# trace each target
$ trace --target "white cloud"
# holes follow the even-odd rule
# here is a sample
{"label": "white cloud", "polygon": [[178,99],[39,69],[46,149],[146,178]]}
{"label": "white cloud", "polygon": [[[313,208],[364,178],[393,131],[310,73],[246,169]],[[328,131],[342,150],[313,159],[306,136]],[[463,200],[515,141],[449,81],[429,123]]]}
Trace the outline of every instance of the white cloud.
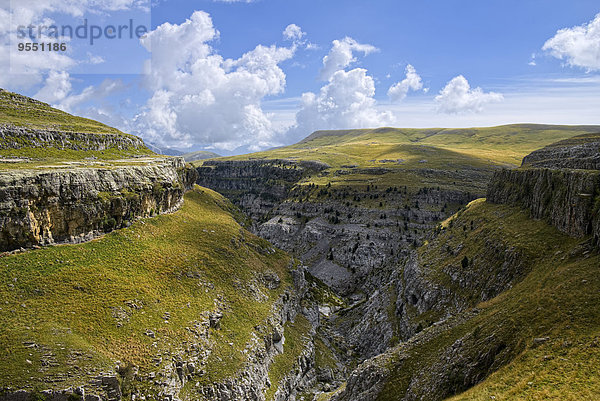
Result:
{"label": "white cloud", "polygon": [[[91,118],[98,113],[98,110],[103,110],[103,121],[106,121],[109,107],[104,106],[100,109],[100,104],[110,95],[125,89],[125,86],[121,80],[106,79],[98,85],[85,87],[79,94],[72,91],[72,79],[68,72],[64,71],[60,72],[54,71],[50,71],[47,76],[42,87],[33,97],[39,100],[49,103],[54,107],[73,114],[82,115]],[[111,110],[112,115],[122,123],[122,118],[115,113],[115,110]]]}
{"label": "white cloud", "polygon": [[486,104],[502,101],[503,97],[501,94],[493,92],[485,92],[479,87],[472,89],[464,76],[460,75],[450,80],[435,98],[437,105],[437,111],[445,113],[481,112]]}
{"label": "white cloud", "polygon": [[69,74],[65,71],[60,72],[50,71],[45,81],[44,85],[33,97],[37,99],[49,103],[56,103],[63,100],[71,91],[72,87]]}
{"label": "white cloud", "polygon": [[322,80],[326,81],[337,71],[345,68],[357,60],[354,55],[354,52],[361,52],[365,55],[367,55],[378,50],[376,47],[368,44],[362,44],[349,37],[345,37],[343,40],[334,40],[332,43],[333,45],[328,54],[323,59],[323,67],[320,74]]}
{"label": "white cloud", "polygon": [[283,35],[286,40],[294,41],[294,42],[302,40],[303,37],[306,36],[306,33],[302,31],[302,30],[298,25],[294,24],[291,24],[287,26],[283,32]]}
{"label": "white cloud", "polygon": [[597,14],[595,18],[589,23],[574,27],[561,29],[551,38],[545,42],[542,49],[549,52],[552,56],[565,61],[570,67],[580,67],[589,71],[596,70],[600,70],[600,14]]}
{"label": "white cloud", "polygon": [[[1,0],[0,5],[0,86],[12,89],[25,89],[42,83],[51,71],[67,71],[79,63],[67,53],[59,52],[20,52],[12,51],[11,44],[22,42],[17,36],[17,28],[31,26],[48,26],[56,23],[48,15],[67,15],[73,17],[80,17],[88,13],[105,13],[113,11],[133,9],[142,9],[149,0],[91,0],[69,1],[43,0]],[[55,38],[42,35],[38,41],[46,43],[51,42],[57,42]],[[99,57],[89,56],[89,62],[99,62]],[[48,92],[42,96],[50,97]],[[55,75],[50,81],[56,79]]]}
{"label": "white cloud", "polygon": [[302,94],[301,109],[296,116],[296,125],[291,129],[289,134],[295,139],[306,136],[316,130],[329,129],[362,128],[383,126],[392,124],[394,119],[391,113],[385,111],[381,112],[376,109],[376,102],[373,97],[375,93],[375,87],[373,78],[367,74],[366,69],[358,68],[348,71],[338,70],[330,78],[327,84],[321,88],[318,94],[310,92]]}
{"label": "white cloud", "polygon": [[537,64],[536,59],[536,55],[534,52],[531,56],[530,60],[531,61],[527,64],[531,66],[536,66]]}
{"label": "white cloud", "polygon": [[54,103],[55,107],[70,113],[85,114],[87,109],[79,110],[77,108],[82,105],[89,102],[96,104],[100,103],[104,99],[114,93],[124,90],[125,86],[121,80],[105,79],[101,84],[94,86],[89,86],[83,89],[81,93],[77,94],[70,93],[62,99]]}
{"label": "white cloud", "polygon": [[414,67],[409,64],[406,68],[406,77],[402,81],[398,82],[390,87],[388,91],[388,96],[393,102],[397,102],[403,100],[407,95],[410,90],[415,91],[419,90],[423,88],[423,86],[421,78]]}
{"label": "white cloud", "polygon": [[218,148],[230,150],[247,145],[252,151],[274,145],[276,131],[268,115],[263,112],[260,102],[267,96],[281,94],[285,88],[286,76],[278,64],[294,56],[293,48],[259,45],[238,59],[225,59],[214,51],[210,43],[220,35],[213,26],[211,18],[206,12],[196,11],[187,21],[178,25],[166,23],[158,27],[141,40],[143,45],[152,52],[152,62],[148,64],[146,86],[154,92],[144,109],[136,118],[136,131],[147,140],[163,146],[188,147],[194,144],[213,144]]}

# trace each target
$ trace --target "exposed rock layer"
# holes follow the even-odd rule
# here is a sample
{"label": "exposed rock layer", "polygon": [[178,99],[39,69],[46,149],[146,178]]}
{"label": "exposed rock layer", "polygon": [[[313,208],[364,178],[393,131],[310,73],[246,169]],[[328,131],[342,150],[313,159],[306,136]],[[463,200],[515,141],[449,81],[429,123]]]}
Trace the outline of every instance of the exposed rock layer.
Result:
{"label": "exposed rock layer", "polygon": [[37,130],[22,127],[18,127],[10,125],[0,125],[0,148],[5,149],[20,149],[25,147],[38,148],[46,148],[50,147],[61,150],[96,151],[101,151],[109,149],[128,150],[145,150],[149,152],[141,139],[132,135],[107,133],[103,134],[82,133],[58,131],[54,130]]}
{"label": "exposed rock layer", "polygon": [[268,160],[230,161],[206,161],[198,170],[199,175],[198,184],[218,191],[224,194],[245,211],[251,218],[260,219],[275,206],[286,198],[290,189],[306,174],[317,172],[330,167],[324,163],[314,161],[298,161],[277,159]]}
{"label": "exposed rock layer", "polygon": [[173,211],[181,205],[185,191],[193,185],[196,179],[196,170],[186,168],[182,158],[163,158],[154,160],[145,164],[111,168],[75,168],[70,170],[42,171],[35,170],[5,171],[0,173],[0,250],[7,251],[19,248],[65,242],[81,242],[125,225],[135,218]]}
{"label": "exposed rock layer", "polygon": [[524,158],[522,165],[526,167],[560,168],[600,170],[600,134],[589,134],[575,137],[555,143],[533,152]]}
{"label": "exposed rock layer", "polygon": [[593,234],[598,245],[600,236],[600,171],[578,170],[525,169],[523,170],[503,170],[496,173],[489,185],[487,198],[490,202],[504,204],[516,204],[526,208],[530,211],[533,218],[545,219],[560,230],[572,236],[581,237]]}

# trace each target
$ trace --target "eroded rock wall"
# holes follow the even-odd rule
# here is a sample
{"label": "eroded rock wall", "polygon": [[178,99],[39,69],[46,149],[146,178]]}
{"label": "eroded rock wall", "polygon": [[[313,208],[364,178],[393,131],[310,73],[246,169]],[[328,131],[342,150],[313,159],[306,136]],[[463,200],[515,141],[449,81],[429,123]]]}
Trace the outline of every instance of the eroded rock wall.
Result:
{"label": "eroded rock wall", "polygon": [[303,176],[311,172],[320,171],[329,167],[325,163],[306,161],[297,161],[277,159],[269,159],[267,160],[232,161],[211,160],[205,162],[197,169],[199,174],[198,184],[215,190],[226,196],[242,209],[253,219],[259,220],[280,202],[287,198],[290,190]]}
{"label": "eroded rock wall", "polygon": [[25,147],[38,148],[46,148],[51,147],[55,149],[63,150],[67,149],[81,151],[102,151],[107,149],[130,150],[148,150],[141,139],[132,135],[122,134],[123,135],[109,133],[103,134],[81,133],[52,130],[44,130],[32,129],[7,125],[0,125],[0,148],[5,149],[20,149]]}
{"label": "eroded rock wall", "polygon": [[67,242],[75,243],[88,240],[98,235],[126,225],[134,219],[176,210],[182,204],[185,191],[193,185],[196,179],[196,170],[187,168],[182,158],[160,158],[144,164],[109,168],[75,168],[71,169],[6,171],[0,172],[0,251],[8,251],[20,248]]}
{"label": "eroded rock wall", "polygon": [[490,202],[502,204],[515,204],[527,208],[534,219],[545,219],[561,231],[576,237],[582,237],[588,235],[593,235],[596,243],[600,245],[600,171],[591,170],[551,169],[520,169],[518,170],[502,170],[495,173],[488,189],[487,198]]}

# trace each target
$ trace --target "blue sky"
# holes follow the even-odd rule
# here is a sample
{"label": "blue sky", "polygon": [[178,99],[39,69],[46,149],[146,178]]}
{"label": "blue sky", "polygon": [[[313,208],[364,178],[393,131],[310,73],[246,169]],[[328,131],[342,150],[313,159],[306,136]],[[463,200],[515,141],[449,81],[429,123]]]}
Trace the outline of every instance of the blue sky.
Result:
{"label": "blue sky", "polygon": [[[149,0],[0,0],[0,19],[11,23],[0,25],[1,48],[0,86],[38,98],[70,112],[95,118],[162,146],[184,149],[212,149],[224,154],[237,153],[295,142],[315,130],[384,126],[419,127],[437,126],[462,127],[524,122],[578,124],[600,124],[600,6],[597,1],[410,1],[304,0],[208,1],[159,0],[150,5]],[[144,39],[98,40],[92,47],[87,40],[75,39],[67,41],[69,49],[64,55],[16,52],[17,43],[25,41],[15,36],[16,24],[81,24],[84,19],[103,28],[131,19],[152,31]]]}

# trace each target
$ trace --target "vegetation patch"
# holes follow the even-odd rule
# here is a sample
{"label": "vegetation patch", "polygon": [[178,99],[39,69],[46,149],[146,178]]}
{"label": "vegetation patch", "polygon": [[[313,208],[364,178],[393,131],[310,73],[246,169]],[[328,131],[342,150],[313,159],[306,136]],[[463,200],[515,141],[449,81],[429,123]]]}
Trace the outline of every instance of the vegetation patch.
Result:
{"label": "vegetation patch", "polygon": [[[54,246],[7,256],[0,258],[0,348],[3,355],[3,367],[0,371],[0,387],[31,388],[36,383],[43,383],[46,388],[64,388],[82,384],[81,378],[113,370],[117,360],[120,366],[136,366],[143,375],[161,368],[152,361],[161,356],[166,362],[187,343],[198,341],[188,329],[219,304],[224,310],[218,329],[209,329],[213,348],[203,376],[197,377],[198,381],[212,382],[234,375],[243,367],[246,358],[242,352],[255,327],[267,320],[274,302],[292,282],[287,269],[289,257],[281,251],[273,251],[269,244],[241,228],[232,215],[220,206],[228,202],[213,191],[197,187],[186,195],[183,207],[176,213],[138,221],[128,228],[115,231],[100,239],[83,244]],[[244,290],[257,274],[275,271],[283,284],[277,289],[260,288],[263,297],[259,299],[249,290]],[[143,386],[140,381],[128,381],[128,386]]]}
{"label": "vegetation patch", "polygon": [[[465,390],[495,371],[488,379],[451,400],[528,399],[596,399],[600,393],[600,383],[592,371],[600,362],[600,347],[595,346],[599,337],[600,311],[592,306],[600,303],[600,279],[597,273],[600,257],[590,246],[589,239],[572,239],[543,222],[529,219],[526,213],[515,207],[477,202],[454,219],[452,224],[438,238],[419,249],[420,257],[445,285],[453,285],[450,277],[443,278],[446,265],[459,266],[466,255],[470,259],[485,252],[485,242],[503,238],[503,248],[517,253],[523,262],[524,274],[510,289],[485,302],[473,301],[476,311],[426,329],[407,344],[400,345],[390,352],[389,368],[392,373],[378,400],[394,400],[409,389],[416,396],[445,397]],[[489,259],[489,279],[493,280],[502,269],[496,258]],[[443,363],[441,359],[453,349],[459,346],[460,354]],[[441,382],[445,384],[442,390],[433,384]],[[458,251],[447,253],[446,247]],[[431,393],[433,387],[442,392]]]}

